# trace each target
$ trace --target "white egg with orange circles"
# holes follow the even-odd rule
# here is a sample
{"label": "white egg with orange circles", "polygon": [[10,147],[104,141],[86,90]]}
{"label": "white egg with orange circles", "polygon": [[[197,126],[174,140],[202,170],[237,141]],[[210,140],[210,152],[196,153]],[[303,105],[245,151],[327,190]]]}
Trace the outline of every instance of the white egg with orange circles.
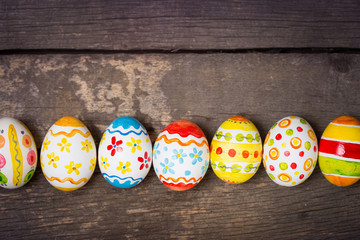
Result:
{"label": "white egg with orange circles", "polygon": [[264,145],[263,160],[264,166],[269,177],[276,183],[282,186],[295,186],[305,181],[312,173],[316,165],[318,154],[318,144],[316,136],[310,124],[305,119],[294,116],[290,116],[282,119],[275,123],[268,133],[265,140]]}

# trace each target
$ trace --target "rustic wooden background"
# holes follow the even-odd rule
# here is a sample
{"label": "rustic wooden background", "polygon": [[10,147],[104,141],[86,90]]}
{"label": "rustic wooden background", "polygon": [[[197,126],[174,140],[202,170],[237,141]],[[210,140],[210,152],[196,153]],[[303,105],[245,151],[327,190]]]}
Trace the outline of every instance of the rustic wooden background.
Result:
{"label": "rustic wooden background", "polygon": [[[14,117],[24,122],[32,132],[39,149],[47,129],[58,119],[66,115],[78,117],[88,126],[98,144],[103,131],[113,119],[127,114],[141,121],[148,130],[153,141],[162,129],[171,122],[180,119],[188,119],[198,124],[204,131],[209,141],[220,124],[232,115],[242,115],[253,121],[260,131],[263,140],[268,130],[277,120],[289,115],[302,116],[310,122],[319,138],[329,122],[341,115],[351,115],[360,119],[360,2],[356,0],[342,1],[154,1],[56,1],[0,1],[0,115]],[[250,181],[240,185],[227,184],[218,179],[210,168],[202,182],[193,189],[183,192],[174,192],[161,184],[153,170],[141,184],[131,189],[118,189],[105,182],[98,169],[85,187],[73,192],[60,192],[48,184],[39,166],[31,182],[17,190],[0,189],[0,239],[254,239],[358,239],[360,235],[360,183],[346,188],[335,187],[326,181],[317,166],[311,177],[301,185],[291,188],[280,187],[271,181],[262,166]]]}

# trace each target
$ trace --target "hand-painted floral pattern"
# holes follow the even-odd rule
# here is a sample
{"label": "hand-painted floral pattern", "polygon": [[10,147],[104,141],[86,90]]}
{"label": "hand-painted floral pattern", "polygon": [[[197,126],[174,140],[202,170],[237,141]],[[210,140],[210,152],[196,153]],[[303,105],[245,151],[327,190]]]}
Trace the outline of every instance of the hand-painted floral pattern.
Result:
{"label": "hand-painted floral pattern", "polygon": [[44,140],[42,151],[47,150],[48,150],[48,147],[51,142],[51,141],[48,140],[48,137],[46,137],[45,142]]}
{"label": "hand-painted floral pattern", "polygon": [[132,137],[131,138],[131,142],[127,142],[127,146],[132,147],[132,153],[135,153],[136,149],[137,150],[141,151],[142,149],[140,145],[141,141],[140,139],[136,140]]}
{"label": "hand-painted floral pattern", "polygon": [[50,160],[48,163],[48,165],[52,165],[54,168],[58,168],[57,167],[56,161],[59,161],[60,160],[58,156],[55,156],[55,154],[53,151],[51,154],[47,154],[47,156]]}
{"label": "hand-painted floral pattern", "polygon": [[70,165],[66,165],[65,168],[68,169],[67,174],[72,174],[70,173],[75,172],[77,176],[78,175],[80,174],[80,173],[78,169],[79,168],[83,165],[80,163],[75,164],[73,160],[72,162],[71,160]]}
{"label": "hand-painted floral pattern", "polygon": [[84,142],[82,142],[80,143],[84,146],[80,149],[83,151],[89,152],[89,149],[93,149],[93,145],[92,147],[90,140],[89,142],[87,138]]}
{"label": "hand-painted floral pattern", "polygon": [[68,140],[66,138],[62,138],[61,143],[57,143],[57,145],[61,147],[60,150],[62,153],[65,149],[67,152],[70,152],[70,148],[69,148],[72,144],[66,141]]}
{"label": "hand-painted floral pattern", "polygon": [[141,163],[140,170],[142,170],[145,166],[145,168],[149,168],[149,164],[151,160],[151,159],[147,152],[145,152],[144,157],[145,158],[141,157],[138,157],[138,161]]}
{"label": "hand-painted floral pattern", "polygon": [[43,157],[44,156],[40,155],[40,161],[42,169],[45,167],[45,166],[42,159]]}
{"label": "hand-painted floral pattern", "polygon": [[105,156],[105,159],[102,155],[101,158],[101,166],[102,166],[106,169],[111,165],[107,162],[108,160]]}
{"label": "hand-painted floral pattern", "polygon": [[115,136],[113,136],[111,140],[111,145],[109,145],[107,146],[107,150],[111,151],[111,156],[114,156],[116,152],[122,152],[123,150],[124,149],[120,146],[123,142],[124,141],[120,140],[117,141]]}
{"label": "hand-painted floral pattern", "polygon": [[207,160],[206,159],[205,164],[206,165],[202,166],[201,170],[202,168],[202,174],[204,175],[206,172],[208,168],[209,161]]}
{"label": "hand-painted floral pattern", "polygon": [[96,163],[96,158],[92,158],[90,161],[91,165],[90,164],[89,170],[92,171],[95,169]]}
{"label": "hand-painted floral pattern", "polygon": [[100,145],[102,145],[104,140],[106,139],[105,135],[106,137],[106,132],[105,132],[102,137],[100,141]]}
{"label": "hand-painted floral pattern", "polygon": [[165,174],[169,171],[171,174],[175,174],[175,171],[170,167],[173,167],[175,164],[173,162],[169,162],[169,159],[167,158],[165,158],[164,162],[161,162],[160,164],[163,168],[162,173]]}
{"label": "hand-painted floral pattern", "polygon": [[119,172],[120,170],[122,174],[125,174],[126,172],[130,172],[133,170],[129,168],[131,164],[128,160],[124,165],[124,163],[120,161],[119,164],[120,165],[116,168]]}
{"label": "hand-painted floral pattern", "polygon": [[155,159],[157,159],[157,156],[161,154],[161,150],[160,152],[159,147],[160,144],[158,142],[155,146],[153,153],[154,160]]}
{"label": "hand-painted floral pattern", "polygon": [[185,151],[182,149],[179,150],[179,151],[175,149],[173,151],[174,156],[173,154],[172,159],[175,160],[179,160],[179,163],[182,164],[183,164],[184,160],[183,158],[187,157],[187,154],[183,152]]}
{"label": "hand-painted floral pattern", "polygon": [[216,163],[213,161],[211,161],[211,165],[213,169],[216,169]]}
{"label": "hand-painted floral pattern", "polygon": [[189,156],[193,159],[192,164],[194,165],[198,162],[202,162],[202,160],[203,160],[201,156],[203,153],[204,152],[200,150],[199,152],[196,148],[193,148],[193,153],[190,153]]}

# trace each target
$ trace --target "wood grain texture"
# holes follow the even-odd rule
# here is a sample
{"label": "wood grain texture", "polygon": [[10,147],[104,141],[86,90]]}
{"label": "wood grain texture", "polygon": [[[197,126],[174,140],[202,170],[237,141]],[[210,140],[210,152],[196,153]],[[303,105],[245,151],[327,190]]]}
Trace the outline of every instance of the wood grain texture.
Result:
{"label": "wood grain texture", "polygon": [[[268,129],[278,120],[287,115],[303,116],[312,125],[319,138],[329,122],[340,115],[349,114],[360,119],[360,55],[350,54],[144,54],[137,55],[121,54],[59,55],[0,55],[0,113],[4,116],[11,116],[23,121],[32,132],[39,148],[46,131],[56,120],[65,115],[72,115],[81,119],[89,128],[98,144],[103,131],[112,120],[123,115],[130,115],[141,121],[148,130],[153,142],[161,129],[171,122],[180,119],[188,119],[198,124],[204,131],[209,141],[220,124],[229,117],[239,114],[251,119],[258,128],[263,139]],[[360,189],[359,183],[347,188],[335,187],[326,181],[317,167],[311,177],[301,185],[291,188],[281,187],[272,182],[262,166],[250,181],[240,185],[227,184],[218,179],[210,168],[201,183],[194,188],[184,192],[175,192],[162,185],[152,169],[146,179],[139,185],[131,189],[116,189],[105,181],[97,168],[93,177],[85,187],[73,192],[61,192],[48,184],[38,167],[32,180],[22,188],[15,190],[0,189],[0,239],[83,239],[258,239],[355,239],[359,237],[360,222],[358,200]]]}
{"label": "wood grain texture", "polygon": [[356,0],[314,1],[310,0],[300,1],[269,1],[265,0],[257,1],[216,1],[212,0],[202,1],[179,0],[171,1],[159,1],[155,0],[145,1],[106,1],[98,0],[62,1],[58,0],[44,1],[37,0],[17,1],[5,0],[0,2],[0,49],[96,49],[119,50],[147,50],[151,49],[175,51],[180,50],[190,50],[276,48],[360,48],[360,2]]}

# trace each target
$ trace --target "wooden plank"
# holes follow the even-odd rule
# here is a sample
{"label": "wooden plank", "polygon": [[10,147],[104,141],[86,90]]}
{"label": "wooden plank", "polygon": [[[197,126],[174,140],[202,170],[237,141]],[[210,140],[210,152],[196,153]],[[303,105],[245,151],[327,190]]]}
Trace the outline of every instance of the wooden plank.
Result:
{"label": "wooden plank", "polygon": [[[230,116],[240,114],[252,120],[258,128],[263,138],[274,122],[287,115],[299,115],[309,121],[319,137],[329,122],[338,116],[348,114],[360,118],[360,97],[359,93],[360,65],[360,55],[356,54],[160,54],[93,54],[89,55],[67,54],[51,55],[0,55],[0,115],[15,117],[25,122],[33,133],[39,147],[48,128],[59,118],[65,115],[72,115],[81,119],[89,128],[98,144],[102,133],[110,122],[117,117],[125,115],[134,116],[142,122],[149,131],[153,141],[162,128],[172,121],[180,119],[189,119],[201,126],[210,141],[218,126]],[[227,184],[218,179],[210,168],[201,184],[186,192],[173,192],[162,185],[152,169],[147,178],[137,187],[130,189],[115,189],[104,180],[97,168],[93,177],[85,187],[73,192],[60,192],[49,185],[38,168],[31,182],[19,190],[0,189],[0,233],[2,239],[30,239],[49,238],[72,239],[76,238],[185,239],[264,239],[355,239],[359,236],[360,222],[358,202],[360,191],[359,183],[347,188],[335,187],[326,181],[318,167],[307,181],[297,187],[289,188],[277,186],[267,176],[263,166],[249,182],[239,185]]]}
{"label": "wooden plank", "polygon": [[35,0],[21,1],[4,0],[0,4],[0,49],[95,49],[118,50],[165,50],[169,51],[186,50],[198,50],[280,48],[360,48],[360,3],[356,0],[334,1],[314,1],[310,0],[300,1],[269,1],[265,0],[257,1],[215,1],[211,0],[203,1],[178,0],[174,1],[158,1],[154,0],[146,1],[106,1],[98,0],[62,1],[58,0],[44,1]]}

